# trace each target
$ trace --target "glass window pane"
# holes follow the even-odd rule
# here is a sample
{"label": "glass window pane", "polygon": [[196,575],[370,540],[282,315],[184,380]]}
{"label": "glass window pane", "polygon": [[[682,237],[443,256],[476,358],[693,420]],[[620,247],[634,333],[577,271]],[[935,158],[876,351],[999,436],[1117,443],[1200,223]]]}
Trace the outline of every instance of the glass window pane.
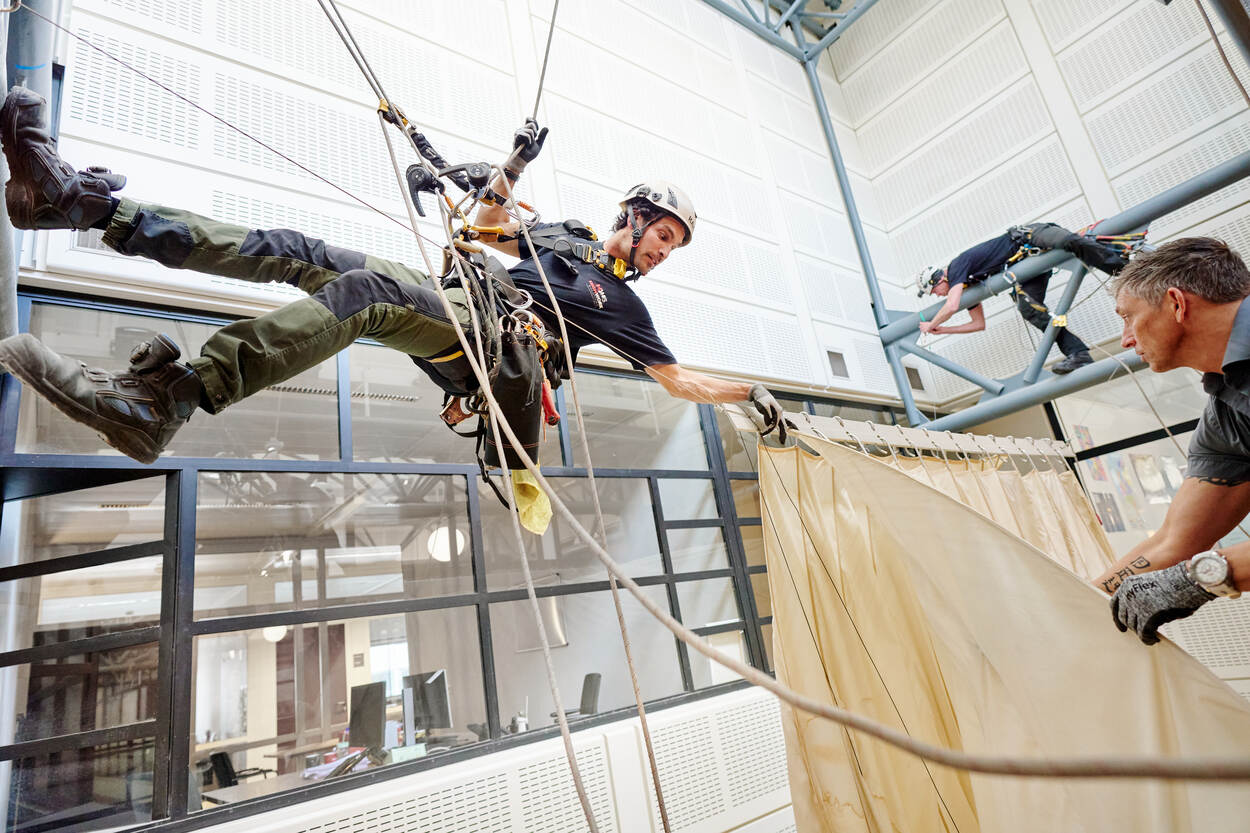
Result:
{"label": "glass window pane", "polygon": [[[578,710],[569,717],[633,706],[634,698],[611,592],[605,591],[541,599],[544,623],[553,652],[558,686],[566,710]],[[499,690],[500,720],[506,732],[550,726],[556,721],[537,629],[529,600],[491,604],[492,643]],[[647,612],[629,592],[622,591],[621,597],[641,691],[647,701],[682,692],[682,685],[675,639],[670,632]],[[649,599],[668,610],[664,587],[649,587],[644,589]],[[595,694],[595,674],[599,675],[597,699]]]}
{"label": "glass window pane", "polygon": [[737,528],[741,537],[748,566],[762,566],[766,564],[763,537],[763,527],[759,525],[744,525]]}
{"label": "glass window pane", "polygon": [[465,478],[447,475],[204,472],[198,489],[195,599],[196,617],[303,608],[357,599],[422,598],[471,592],[473,588]]}
{"label": "glass window pane", "polygon": [[716,500],[713,481],[709,479],[680,479],[658,478],[657,482],[664,514],[666,521],[718,518],[720,515]]}
{"label": "glass window pane", "polygon": [[761,517],[758,480],[731,480],[730,484],[735,506],[735,510],[739,519],[754,518]]}
{"label": "glass window pane", "polygon": [[14,742],[21,742],[112,727],[154,719],[157,711],[158,647],[157,642],[130,647],[88,652],[0,669],[5,689],[14,693],[14,713],[5,722],[14,721]]}
{"label": "glass window pane", "polygon": [[716,410],[716,419],[728,471],[753,473],[757,471],[757,436],[752,433],[737,431],[731,421],[721,410]]}
{"label": "glass window pane", "polygon": [[[349,348],[351,374],[351,405],[353,456],[356,461],[470,463],[475,460],[473,439],[454,437],[438,416],[442,408],[443,392],[404,353],[381,346],[356,344]],[[476,416],[472,422],[460,425],[461,430],[476,423]]]}
{"label": "glass window pane", "polygon": [[732,578],[720,578],[677,583],[678,598],[681,610],[681,622],[691,629],[740,621],[741,617]]}
{"label": "glass window pane", "polygon": [[[596,481],[607,534],[607,551],[634,576],[663,574],[663,569],[649,488],[646,480],[627,478],[600,478]],[[606,570],[581,537],[560,516],[554,516],[548,531],[539,539],[526,530],[522,532],[536,583],[545,586],[606,579]],[[511,516],[487,486],[481,483],[482,526],[486,545],[487,581],[491,590],[516,589],[524,586]],[[587,480],[583,478],[548,478],[551,485],[587,530],[594,531],[595,521]]]}
{"label": "glass window pane", "polygon": [[[637,378],[578,373],[576,379],[589,438],[590,452],[594,466],[608,468],[705,470],[709,467],[697,404],[670,396],[655,382]],[[570,390],[565,393],[569,416],[569,430],[573,432],[572,444],[576,465],[583,466],[581,442],[573,409],[573,398]]]}
{"label": "glass window pane", "polygon": [[[1094,508],[1117,556],[1124,554],[1158,530],[1186,473],[1186,458],[1169,439],[1165,438],[1078,462],[1078,469]],[[1244,538],[1235,528],[1219,545],[1228,546]],[[1181,449],[1187,448],[1191,433],[1176,436]]]}
{"label": "glass window pane", "polygon": [[775,397],[783,410],[789,413],[806,413],[807,409],[807,405],[806,400],[798,397],[790,397],[774,394]]}
{"label": "glass window pane", "polygon": [[136,740],[63,751],[16,760],[3,766],[10,768],[6,830],[57,831],[65,830],[80,831],[104,830],[150,822],[154,748],[154,738]]}
{"label": "glass window pane", "polygon": [[457,608],[197,637],[195,641],[194,761],[210,760],[213,753],[228,748],[236,769],[255,766],[277,771],[273,776],[240,782],[244,789],[220,786],[205,791],[206,807],[292,789],[326,777],[350,756],[368,747],[381,755],[382,763],[362,757],[357,767],[363,769],[415,758],[485,739],[485,706],[475,608]]}
{"label": "glass window pane", "polygon": [[692,528],[688,529],[669,529],[666,533],[668,541],[673,572],[681,573],[725,568],[729,567],[727,550],[724,542],[723,531],[719,528]]}
{"label": "glass window pane", "polygon": [[[695,651],[689,651],[693,682],[697,690],[724,683],[733,682],[741,678],[735,672]],[[749,665],[745,636],[741,630],[709,635],[707,639],[718,652]]]}
{"label": "glass window pane", "polygon": [[134,544],[162,540],[164,536],[164,489],[165,477],[161,476],[4,503],[4,525],[18,525],[20,545],[11,550],[0,552],[0,566],[10,566]]}
{"label": "glass window pane", "polygon": [[162,556],[153,556],[0,583],[0,616],[13,625],[0,638],[0,650],[14,650],[159,624],[161,604]]}
{"label": "glass window pane", "polygon": [[755,604],[757,617],[772,617],[771,598],[767,573],[751,573],[750,578]]}
{"label": "glass window pane", "polygon": [[[188,426],[170,442],[168,454],[175,456],[317,460],[338,458],[337,387],[335,361],[328,361],[232,406],[216,416],[197,410]],[[30,331],[54,350],[92,366],[116,371],[127,367],[131,348],[159,333],[167,333],[181,346],[183,358],[194,356],[216,327],[198,323],[37,303],[32,310]],[[16,450],[27,453],[118,454],[101,441],[92,430],[63,416],[39,396],[23,395]]]}
{"label": "glass window pane", "polygon": [[[1201,385],[1201,374],[1189,368],[1180,368],[1164,373],[1139,373],[1112,380],[1054,400],[1073,448],[1080,450],[1113,442],[1160,428],[1159,420],[1150,410],[1152,404],[1166,425],[1170,425],[1199,417],[1208,399]],[[1138,388],[1137,384],[1141,384],[1149,403]]]}

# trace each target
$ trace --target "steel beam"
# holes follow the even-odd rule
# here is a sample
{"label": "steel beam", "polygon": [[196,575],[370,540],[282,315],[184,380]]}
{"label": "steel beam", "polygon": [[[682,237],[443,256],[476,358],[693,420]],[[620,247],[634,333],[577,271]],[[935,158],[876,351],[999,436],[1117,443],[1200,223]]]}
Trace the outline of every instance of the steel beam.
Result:
{"label": "steel beam", "polygon": [[1051,322],[1046,329],[1031,361],[1022,378],[1022,382],[1026,385],[1032,384],[1037,381],[1047,357],[1058,336],[1059,329],[1054,322],[1055,317],[1065,316],[1070,309],[1082,281],[1088,270],[1082,265],[1074,270],[1059,303],[1052,312]]}
{"label": "steel beam", "polygon": [[[1250,150],[1102,222],[1098,229],[1108,234],[1122,234],[1147,225],[1157,218],[1221,189],[1250,175]],[[1037,277],[1073,256],[1064,251],[1053,251],[1023,260],[1018,268],[992,276],[963,292],[959,309],[968,309],[1007,289],[1013,284]],[[942,301],[921,312],[906,315],[883,327],[880,333],[883,343],[889,345],[915,332],[921,320],[929,320],[943,305]]]}
{"label": "steel beam", "polygon": [[702,0],[705,4],[727,16],[732,20],[746,28],[767,42],[799,61],[803,61],[806,57],[804,52],[793,44],[783,39],[780,35],[743,12],[731,6],[723,0]]}
{"label": "steel beam", "polygon": [[776,23],[772,27],[773,31],[778,33],[790,19],[793,14],[807,2],[807,0],[791,0],[789,7],[784,11]]}
{"label": "steel beam", "polygon": [[835,41],[845,33],[846,29],[875,4],[876,0],[859,0],[843,19],[829,30],[819,41],[807,48],[806,53],[807,59],[810,60],[814,57],[818,57]]}
{"label": "steel beam", "polygon": [[[818,56],[804,61],[803,65],[833,165],[855,245],[872,303],[874,318],[879,329],[885,327],[889,320],[863,227],[854,197],[850,180],[842,157],[816,68]],[[882,342],[890,369],[911,424],[918,425],[924,420],[915,403],[898,348]],[[802,47],[804,39],[801,28],[792,27],[792,32]]]}
{"label": "steel beam", "polygon": [[924,429],[960,431],[996,418],[1108,381],[1117,376],[1127,375],[1125,367],[1134,372],[1146,366],[1144,362],[1134,351],[1128,350],[1116,357],[1104,359],[1062,376],[1055,376],[924,424]]}
{"label": "steel beam", "polygon": [[895,343],[899,349],[921,358],[955,375],[981,387],[993,395],[1001,394],[1005,389],[1005,385],[1001,382],[990,378],[962,366],[946,357],[923,348],[909,341],[904,340]]}

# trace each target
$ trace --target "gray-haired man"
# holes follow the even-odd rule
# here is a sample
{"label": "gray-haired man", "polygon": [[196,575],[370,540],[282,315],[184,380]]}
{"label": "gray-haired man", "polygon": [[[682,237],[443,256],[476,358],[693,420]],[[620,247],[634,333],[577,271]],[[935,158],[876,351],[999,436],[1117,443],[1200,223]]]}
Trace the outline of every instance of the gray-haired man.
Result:
{"label": "gray-haired man", "polygon": [[1122,346],[1135,349],[1156,373],[1187,366],[1204,372],[1203,385],[1210,397],[1190,444],[1186,476],[1160,528],[1094,582],[1113,596],[1110,606],[1120,630],[1134,630],[1146,645],[1158,642],[1158,626],[1189,615],[1216,596],[1235,597],[1250,587],[1250,541],[1215,551],[1211,548],[1250,512],[1250,301],[1250,273],[1240,256],[1224,242],[1209,238],[1187,238],[1174,241],[1136,259],[1115,278],[1116,310],[1123,320]]}

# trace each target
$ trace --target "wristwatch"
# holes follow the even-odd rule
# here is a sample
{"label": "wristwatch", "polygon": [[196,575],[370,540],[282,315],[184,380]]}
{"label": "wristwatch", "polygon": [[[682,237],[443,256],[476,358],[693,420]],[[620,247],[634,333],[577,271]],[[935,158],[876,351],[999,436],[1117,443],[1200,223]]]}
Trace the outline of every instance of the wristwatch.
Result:
{"label": "wristwatch", "polygon": [[1196,584],[1214,595],[1235,599],[1241,595],[1232,580],[1231,569],[1225,557],[1215,550],[1211,550],[1194,555],[1187,563],[1187,575]]}

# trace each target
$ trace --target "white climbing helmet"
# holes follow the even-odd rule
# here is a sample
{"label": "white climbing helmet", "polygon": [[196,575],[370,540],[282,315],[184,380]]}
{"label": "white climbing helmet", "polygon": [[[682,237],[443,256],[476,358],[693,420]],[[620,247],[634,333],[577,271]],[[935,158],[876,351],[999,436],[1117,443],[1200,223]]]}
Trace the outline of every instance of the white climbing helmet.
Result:
{"label": "white climbing helmet", "polygon": [[621,209],[628,212],[628,203],[639,200],[645,200],[680,222],[684,228],[685,233],[682,245],[687,245],[692,238],[697,215],[693,205],[688,196],[680,189],[668,182],[656,180],[641,183],[629,189],[620,202]]}
{"label": "white climbing helmet", "polygon": [[945,266],[930,265],[924,267],[917,273],[916,280],[917,297],[923,297],[928,294],[932,289],[945,275]]}

